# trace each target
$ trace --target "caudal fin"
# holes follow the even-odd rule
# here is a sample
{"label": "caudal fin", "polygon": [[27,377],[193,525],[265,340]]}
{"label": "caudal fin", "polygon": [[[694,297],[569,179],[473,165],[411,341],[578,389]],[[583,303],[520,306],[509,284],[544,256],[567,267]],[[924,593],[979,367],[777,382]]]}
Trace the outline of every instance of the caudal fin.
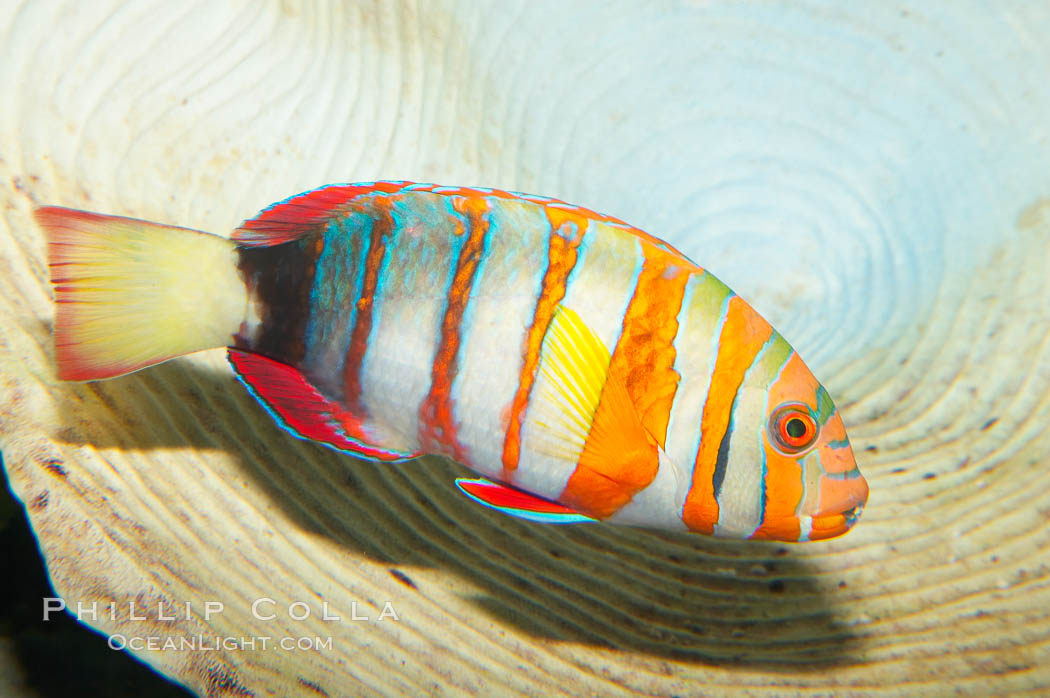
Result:
{"label": "caudal fin", "polygon": [[197,350],[230,345],[246,314],[246,287],[237,270],[237,247],[230,240],[199,231],[57,207],[46,207],[35,210],[35,218],[46,234],[49,263],[56,304],[54,331],[59,378],[77,381],[114,377]]}

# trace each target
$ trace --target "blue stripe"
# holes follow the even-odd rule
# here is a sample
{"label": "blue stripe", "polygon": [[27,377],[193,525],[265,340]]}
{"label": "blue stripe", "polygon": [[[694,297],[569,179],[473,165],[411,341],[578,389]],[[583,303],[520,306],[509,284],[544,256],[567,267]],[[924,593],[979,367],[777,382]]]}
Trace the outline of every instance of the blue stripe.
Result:
{"label": "blue stripe", "polygon": [[[728,459],[735,428],[735,418],[739,403],[740,392],[747,384],[752,373],[761,362],[764,355],[776,340],[778,336],[775,330],[755,355],[744,374],[736,390],[730,410],[728,425],[720,443],[713,480],[714,484],[713,492],[717,503],[728,464]],[[764,421],[759,424],[764,426]]]}
{"label": "blue stripe", "polygon": [[816,418],[819,424],[825,424],[836,410],[834,404],[824,386],[820,385],[817,391],[817,409]]}
{"label": "blue stripe", "polygon": [[[759,422],[757,436],[759,443],[764,445],[760,448],[761,456],[761,487],[760,502],[762,515],[759,527],[765,524],[765,514],[768,495],[767,491],[766,482],[768,471],[767,454],[764,446],[768,418]],[[795,353],[792,348],[786,355],[769,386],[774,386],[785,368],[790,362]],[[775,330],[771,334],[770,341],[781,337]],[[768,396],[767,398],[767,413],[768,411]],[[756,363],[758,358],[756,355]]]}
{"label": "blue stripe", "polygon": [[[342,376],[353,327],[357,317],[356,299],[360,296],[364,278],[366,254],[374,220],[369,216],[356,214],[330,221],[324,232],[324,245],[322,253],[316,264],[309,305],[309,317],[305,334],[306,350],[303,365],[314,376]],[[342,380],[339,385],[325,386],[342,396]]]}
{"label": "blue stripe", "polygon": [[[836,472],[828,472],[822,468],[823,466],[819,459],[819,454],[818,456],[818,462],[820,465],[822,476],[835,480],[851,480],[856,479],[861,476],[859,468],[855,467],[849,471],[840,473]],[[814,453],[818,453],[818,451],[814,451]]]}
{"label": "blue stripe", "polygon": [[697,433],[692,454],[689,481],[693,482],[695,475],[695,469],[702,438],[703,415],[710,392],[711,385],[720,350],[720,340],[728,314],[728,308],[731,300],[736,294],[730,290],[727,294],[722,303],[719,314],[719,319],[711,340],[710,362],[707,373],[709,378],[707,390],[701,403],[696,422]]}

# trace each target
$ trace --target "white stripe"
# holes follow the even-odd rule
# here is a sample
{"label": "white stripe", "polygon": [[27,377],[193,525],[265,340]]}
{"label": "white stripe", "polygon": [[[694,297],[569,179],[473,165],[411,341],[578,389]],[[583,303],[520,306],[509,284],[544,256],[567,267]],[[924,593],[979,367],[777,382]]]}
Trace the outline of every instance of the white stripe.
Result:
{"label": "white stripe", "polygon": [[607,520],[612,523],[641,526],[671,530],[688,530],[681,516],[681,506],[691,486],[691,476],[689,470],[671,461],[663,449],[659,449],[658,471],[652,483],[638,493],[623,507]]}
{"label": "white stripe", "polygon": [[[685,473],[686,480],[691,484],[701,435],[702,415],[718,353],[720,335],[732,294],[727,287],[707,272],[691,276],[686,286],[682,307],[678,315],[679,329],[674,342],[676,353],[674,369],[681,377],[670,411],[665,448],[669,460]],[[689,489],[688,485],[676,507],[679,516]]]}
{"label": "white stripe", "polygon": [[714,535],[737,538],[749,538],[761,524],[764,515],[761,494],[763,489],[764,435],[768,398],[768,385],[760,372],[757,382],[752,380],[752,373],[761,369],[765,355],[775,344],[778,335],[773,333],[757,353],[744,375],[732,407],[729,424],[724,437],[730,439],[725,471],[721,489],[717,496],[719,519],[714,528]]}
{"label": "white stripe", "polygon": [[373,323],[364,363],[361,368],[362,402],[384,443],[398,443],[398,451],[419,449],[419,409],[431,386],[431,368],[441,337],[441,325],[446,304],[446,292],[458,258],[456,225],[462,221],[452,212],[450,197],[410,197],[411,206],[394,205],[395,232],[388,241],[372,310]]}
{"label": "white stripe", "polygon": [[799,541],[804,542],[809,541],[812,530],[812,517],[808,516],[799,516],[800,524],[800,534]]}
{"label": "white stripe", "polygon": [[507,426],[504,420],[517,391],[523,361],[522,347],[530,327],[547,264],[548,238],[542,232],[550,226],[541,207],[514,200],[490,199],[490,228],[486,256],[482,260],[460,332],[459,370],[453,382],[451,396],[460,442],[466,448],[470,467],[492,478],[502,474],[502,453]]}

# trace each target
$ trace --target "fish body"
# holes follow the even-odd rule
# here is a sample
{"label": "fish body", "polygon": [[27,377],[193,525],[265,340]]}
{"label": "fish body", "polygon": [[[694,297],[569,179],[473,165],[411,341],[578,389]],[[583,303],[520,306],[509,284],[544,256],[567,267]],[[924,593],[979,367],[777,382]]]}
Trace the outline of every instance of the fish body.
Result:
{"label": "fish body", "polygon": [[[665,243],[616,219],[548,198],[490,190],[392,182],[328,186],[273,205],[237,229],[231,240],[170,227],[135,245],[138,251],[179,239],[200,252],[179,254],[217,269],[202,283],[185,262],[119,257],[128,268],[168,265],[167,297],[127,300],[116,321],[105,314],[121,302],[98,295],[95,309],[85,306],[76,282],[109,262],[91,259],[85,240],[152,224],[54,208],[39,209],[38,219],[49,234],[53,281],[57,288],[56,342],[60,375],[80,380],[118,375],[187,351],[186,342],[230,347],[230,363],[248,388],[291,432],[370,459],[396,461],[434,453],[460,462],[488,479],[458,481],[465,494],[482,503],[531,520],[566,523],[592,520],[742,538],[806,540],[838,536],[854,524],[868,496],[840,418],[829,396],[787,342],[745,302],[708,272]],[[135,354],[135,303],[184,309],[162,323],[180,328],[180,345],[161,336]],[[126,357],[113,359],[123,336]],[[194,312],[207,332],[192,330]]]}

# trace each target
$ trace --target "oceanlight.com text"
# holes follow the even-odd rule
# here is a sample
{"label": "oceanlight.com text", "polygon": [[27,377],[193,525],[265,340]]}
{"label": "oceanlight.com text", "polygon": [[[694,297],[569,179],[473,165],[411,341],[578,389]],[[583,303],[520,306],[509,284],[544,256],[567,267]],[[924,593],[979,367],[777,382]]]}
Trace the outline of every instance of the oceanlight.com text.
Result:
{"label": "oceanlight.com text", "polygon": [[139,636],[120,634],[113,634],[108,637],[107,643],[110,648],[116,650],[130,649],[134,651],[197,651],[201,652],[216,651],[318,651],[331,650],[333,646],[332,637],[286,636],[282,637],[260,636],[207,636],[203,635],[189,636]]}

